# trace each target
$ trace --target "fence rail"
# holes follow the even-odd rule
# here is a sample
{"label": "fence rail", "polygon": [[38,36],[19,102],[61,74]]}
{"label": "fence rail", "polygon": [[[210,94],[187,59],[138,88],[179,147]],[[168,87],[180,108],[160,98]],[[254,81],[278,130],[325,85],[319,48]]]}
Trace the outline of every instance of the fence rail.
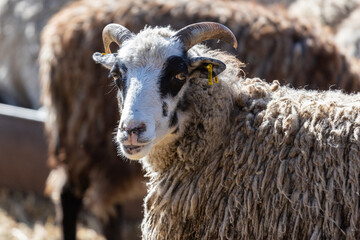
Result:
{"label": "fence rail", "polygon": [[4,187],[13,189],[22,190],[33,191],[38,193],[42,193],[44,188],[46,178],[49,172],[46,162],[47,156],[47,147],[44,129],[44,121],[46,113],[42,111],[23,108],[4,104],[0,104],[0,187]]}

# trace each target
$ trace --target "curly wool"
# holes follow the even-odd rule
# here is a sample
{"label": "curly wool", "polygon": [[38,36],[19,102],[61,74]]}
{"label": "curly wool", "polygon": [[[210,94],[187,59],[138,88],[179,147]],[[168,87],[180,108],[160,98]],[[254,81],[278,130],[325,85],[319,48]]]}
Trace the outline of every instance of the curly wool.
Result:
{"label": "curly wool", "polygon": [[210,87],[205,81],[191,79],[191,86],[183,98],[191,105],[189,110],[190,118],[183,132],[171,143],[156,146],[142,163],[150,178],[148,194],[145,200],[145,217],[142,224],[143,239],[332,239],[360,239],[359,195],[360,167],[359,151],[360,145],[360,94],[346,95],[338,91],[328,91],[324,92],[297,90],[282,86],[276,81],[270,84],[256,78],[252,79],[234,78],[230,70],[221,75],[221,84]]}

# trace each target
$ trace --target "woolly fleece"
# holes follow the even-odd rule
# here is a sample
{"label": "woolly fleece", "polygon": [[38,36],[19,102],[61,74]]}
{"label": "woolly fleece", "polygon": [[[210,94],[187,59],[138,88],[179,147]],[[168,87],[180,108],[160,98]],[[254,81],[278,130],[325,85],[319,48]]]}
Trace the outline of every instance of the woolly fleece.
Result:
{"label": "woolly fleece", "polygon": [[221,76],[220,84],[210,87],[205,80],[193,79],[182,100],[188,102],[191,116],[184,129],[172,143],[155,146],[142,162],[150,179],[148,186],[148,194],[145,200],[145,217],[142,224],[143,239],[325,239],[360,239],[359,195],[360,165],[359,153],[360,143],[360,94],[346,95],[338,91],[316,91],[296,90],[282,86],[276,81],[270,84],[258,79],[245,79],[233,76],[241,73],[228,63],[238,61],[233,57],[223,54],[207,52],[203,55],[212,55],[228,64],[228,68]]}

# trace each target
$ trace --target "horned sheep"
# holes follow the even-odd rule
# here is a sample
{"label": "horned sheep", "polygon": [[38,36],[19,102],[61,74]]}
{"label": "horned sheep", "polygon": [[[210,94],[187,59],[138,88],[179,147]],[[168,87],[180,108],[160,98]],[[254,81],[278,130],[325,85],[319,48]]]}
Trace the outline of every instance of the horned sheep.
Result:
{"label": "horned sheep", "polygon": [[[168,28],[146,28],[136,35],[119,24],[109,24],[103,31],[104,46],[107,54],[94,53],[93,59],[107,68],[119,89],[118,94],[119,110],[121,114],[116,137],[122,155],[130,159],[139,160],[150,179],[144,205],[145,216],[142,225],[143,239],[324,239],[360,239],[359,175],[360,169],[360,94],[347,95],[339,91],[323,91],[297,90],[281,85],[276,81],[267,83],[257,78],[243,78],[239,62],[234,56],[197,44],[208,39],[215,38],[225,41],[236,47],[236,39],[229,29],[218,23],[204,22],[187,26],[176,32]],[[120,47],[117,54],[111,54],[109,48],[110,42],[116,42]],[[211,86],[208,82],[218,75],[220,83]]]}
{"label": "horned sheep", "polygon": [[[171,24],[176,29],[193,22],[209,20],[222,22],[231,27],[240,41],[236,55],[248,64],[244,70],[250,76],[257,76],[267,79],[278,79],[283,83],[289,83],[296,87],[328,89],[332,85],[350,92],[360,90],[358,67],[340,52],[321,30],[291,18],[284,10],[275,12],[256,4],[247,2],[191,0],[171,1],[146,1],[142,0],[132,1],[93,1],[81,0],[68,5],[52,18],[43,31],[39,60],[42,89],[42,101],[49,113],[46,123],[46,129],[49,141],[49,163],[54,168],[47,184],[47,192],[52,195],[59,210],[62,204],[66,204],[60,212],[68,218],[62,220],[65,225],[64,234],[74,235],[77,212],[82,205],[86,206],[101,219],[112,219],[114,204],[122,204],[133,195],[143,196],[135,190],[142,187],[142,174],[139,166],[118,159],[112,141],[112,133],[118,117],[116,104],[112,101],[115,93],[108,84],[105,71],[90,61],[92,50],[101,48],[101,31],[108,22],[118,22],[136,32],[146,24],[154,26]],[[208,45],[219,47],[216,41]]]}

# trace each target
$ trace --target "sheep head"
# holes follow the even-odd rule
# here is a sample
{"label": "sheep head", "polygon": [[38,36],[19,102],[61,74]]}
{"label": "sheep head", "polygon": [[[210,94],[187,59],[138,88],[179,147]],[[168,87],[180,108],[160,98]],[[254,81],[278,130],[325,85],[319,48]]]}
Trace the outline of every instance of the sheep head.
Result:
{"label": "sheep head", "polygon": [[[220,60],[197,55],[191,48],[200,42],[210,39],[217,39],[227,42],[236,48],[237,44],[236,38],[228,28],[218,23],[204,22],[190,25],[176,32],[168,28],[146,28],[136,35],[121,25],[115,24],[110,24],[103,29],[103,37],[105,54],[94,53],[93,58],[95,62],[100,63],[110,70],[110,75],[119,89],[118,94],[119,108],[121,115],[117,131],[116,140],[123,155],[130,159],[139,159],[145,157],[153,146],[171,138],[179,132],[186,117],[186,113],[183,113],[179,103],[188,86],[190,78],[206,79],[207,65],[212,64],[212,75],[216,76],[225,70],[226,66]],[[114,41],[120,48],[116,54],[111,54],[109,46]]]}

